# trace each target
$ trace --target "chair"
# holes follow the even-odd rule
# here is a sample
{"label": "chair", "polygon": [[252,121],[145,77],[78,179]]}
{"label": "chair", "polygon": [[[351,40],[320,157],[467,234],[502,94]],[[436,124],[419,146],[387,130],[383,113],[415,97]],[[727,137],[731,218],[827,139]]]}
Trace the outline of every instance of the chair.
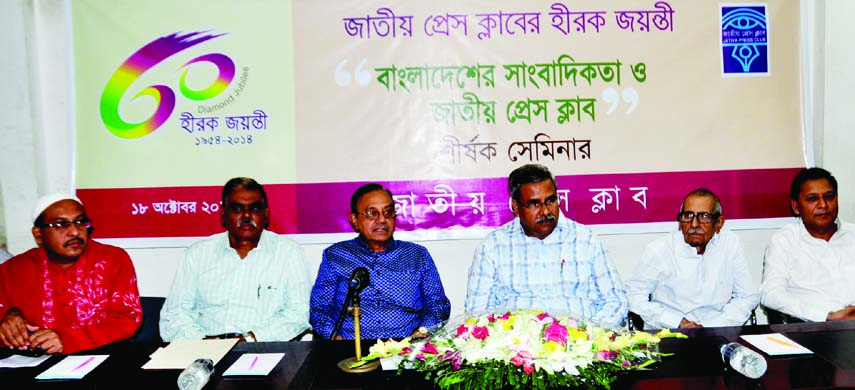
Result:
{"label": "chair", "polygon": [[749,325],[757,325],[757,306],[756,306],[752,309],[751,310],[751,314],[748,315],[748,319],[743,323],[742,322],[742,326]]}
{"label": "chair", "polygon": [[766,315],[769,325],[780,324],[805,323],[805,321],[798,318],[794,317],[773,309],[763,306],[763,309]]}
{"label": "chair", "polygon": [[642,331],[644,330],[644,321],[641,316],[629,310],[627,317],[627,321],[628,329],[631,331],[635,330]]}
{"label": "chair", "polygon": [[165,301],[165,297],[140,297],[143,314],[142,322],[140,327],[131,339],[132,341],[139,342],[153,341],[162,342],[159,330],[160,311]]}
{"label": "chair", "polygon": [[322,336],[311,328],[306,329],[302,332],[288,341],[317,341],[324,340],[323,336]]}
{"label": "chair", "polygon": [[[631,331],[635,330],[642,331],[644,330],[644,321],[642,317],[636,313],[629,311],[627,317],[627,321],[628,329]],[[757,325],[756,308],[751,310],[751,312],[749,317],[744,325]]]}

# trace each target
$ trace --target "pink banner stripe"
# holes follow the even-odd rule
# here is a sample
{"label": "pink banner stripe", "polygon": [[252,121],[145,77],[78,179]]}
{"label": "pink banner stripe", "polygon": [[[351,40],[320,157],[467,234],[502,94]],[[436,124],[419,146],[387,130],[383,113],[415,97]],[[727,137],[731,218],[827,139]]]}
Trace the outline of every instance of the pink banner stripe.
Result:
{"label": "pink banner stripe", "polygon": [[[725,216],[730,219],[748,219],[790,216],[788,194],[790,182],[800,168],[773,169],[557,176],[561,211],[567,216],[585,224],[617,224],[674,221],[684,194],[696,188],[705,186],[718,194],[722,201]],[[219,221],[221,186],[110,189],[80,189],[77,194],[87,206],[87,210],[96,227],[96,236],[105,238],[170,237],[203,236],[223,231]],[[380,182],[396,195],[399,230],[490,228],[499,226],[513,218],[509,208],[506,177],[478,179],[431,180]],[[309,234],[353,232],[347,220],[351,194],[365,182],[340,183],[265,184],[271,207],[271,230],[288,234]]]}

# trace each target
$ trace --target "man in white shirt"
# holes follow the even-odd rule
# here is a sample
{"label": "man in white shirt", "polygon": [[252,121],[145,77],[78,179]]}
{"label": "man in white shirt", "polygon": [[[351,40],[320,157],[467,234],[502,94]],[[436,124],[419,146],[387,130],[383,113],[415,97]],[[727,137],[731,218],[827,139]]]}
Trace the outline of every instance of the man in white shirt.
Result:
{"label": "man in white shirt", "polygon": [[725,220],[721,213],[721,204],[717,196],[708,189],[701,188],[690,192],[684,199],[681,210],[677,217],[679,229],[649,244],[644,252],[633,277],[626,284],[631,311],[641,316],[648,328],[694,328],[706,326],[735,326],[744,324],[760,300],[759,291],[749,272],[740,240],[735,234],[721,230]]}
{"label": "man in white shirt", "polygon": [[251,178],[233,178],[225,184],[222,195],[221,224],[228,231],[211,236],[190,246],[181,262],[170,293],[161,312],[160,329],[162,338],[166,341],[178,339],[233,338],[249,341],[287,341],[309,329],[308,318],[310,283],[302,249],[290,239],[266,230],[269,223],[269,210],[267,196],[262,186]]}
{"label": "man in white shirt", "polygon": [[838,206],[837,181],[829,172],[821,168],[809,168],[799,172],[794,179],[790,189],[791,209],[794,215],[799,218],[799,222],[782,228],[772,236],[766,250],[762,290],[762,304],[768,308],[808,321],[855,320],[855,289],[851,278],[855,273],[855,235],[852,225],[838,219]]}
{"label": "man in white shirt", "polygon": [[601,243],[589,228],[566,217],[560,211],[555,179],[544,165],[528,164],[515,169],[509,176],[508,184],[514,219],[487,235],[476,252],[469,273],[465,312],[474,314],[534,309],[556,314],[570,315],[579,320],[605,326],[617,326],[623,322],[628,308],[625,291],[615,267],[608,259]]}

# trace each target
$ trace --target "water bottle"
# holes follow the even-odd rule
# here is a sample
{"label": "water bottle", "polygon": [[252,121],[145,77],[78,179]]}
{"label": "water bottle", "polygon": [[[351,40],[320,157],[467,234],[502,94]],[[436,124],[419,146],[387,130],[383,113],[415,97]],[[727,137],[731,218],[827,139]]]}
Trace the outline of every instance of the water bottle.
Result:
{"label": "water bottle", "polygon": [[736,371],[749,378],[756,379],[761,377],[765,372],[767,368],[767,362],[761,355],[754,351],[735,342],[720,345],[720,349],[723,361],[731,366]]}
{"label": "water bottle", "polygon": [[178,387],[181,390],[201,390],[209,380],[214,371],[214,365],[212,359],[197,359],[180,374],[177,381]]}

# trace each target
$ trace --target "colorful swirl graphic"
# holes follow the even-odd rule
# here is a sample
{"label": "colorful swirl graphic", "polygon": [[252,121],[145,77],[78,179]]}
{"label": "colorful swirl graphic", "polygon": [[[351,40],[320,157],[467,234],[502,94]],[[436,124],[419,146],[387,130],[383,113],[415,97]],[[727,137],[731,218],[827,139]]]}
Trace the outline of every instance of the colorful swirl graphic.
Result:
{"label": "colorful swirl graphic", "polygon": [[[186,68],[182,74],[180,80],[180,89],[183,95],[188,98],[194,100],[206,100],[216,96],[223,92],[229,86],[235,75],[235,66],[233,62],[229,57],[219,53],[211,53],[196,58],[184,64],[182,67]],[[209,62],[215,65],[219,70],[219,74],[216,80],[208,87],[202,90],[192,90],[186,86],[185,80],[189,70],[189,65],[199,62]]]}
{"label": "colorful swirl graphic", "polygon": [[[145,88],[135,95],[131,101],[143,96],[150,96],[155,100],[157,107],[154,113],[142,122],[130,123],[123,120],[119,112],[119,106],[122,98],[134,82],[144,73],[164,60],[181,51],[203,42],[216,38],[225,34],[208,34],[205,30],[183,34],[175,33],[155,39],[138,50],[122,63],[109,79],[101,96],[100,105],[100,112],[103,123],[111,133],[120,138],[131,139],[143,137],[155,131],[167,120],[174,110],[176,99],[172,89],[164,85],[152,85]],[[211,53],[196,58],[182,65],[183,69],[196,62],[210,62],[218,68],[218,76],[211,86],[197,91],[186,87],[185,78],[189,69],[185,69],[180,80],[180,88],[183,95],[192,100],[207,100],[221,93],[230,85],[235,73],[235,64],[228,56],[217,53]]]}

